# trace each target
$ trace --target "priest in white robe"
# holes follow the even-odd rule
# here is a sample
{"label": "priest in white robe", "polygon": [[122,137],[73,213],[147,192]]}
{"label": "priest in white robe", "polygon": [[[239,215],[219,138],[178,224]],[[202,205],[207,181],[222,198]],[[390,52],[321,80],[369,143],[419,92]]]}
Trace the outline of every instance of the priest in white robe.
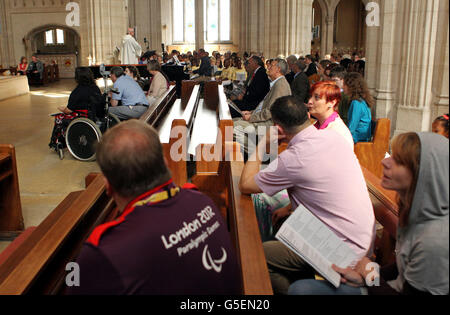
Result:
{"label": "priest in white robe", "polygon": [[134,65],[139,63],[139,59],[142,54],[142,48],[139,44],[134,37],[135,33],[133,28],[129,28],[127,35],[124,36],[120,53],[120,60],[122,64],[127,65]]}

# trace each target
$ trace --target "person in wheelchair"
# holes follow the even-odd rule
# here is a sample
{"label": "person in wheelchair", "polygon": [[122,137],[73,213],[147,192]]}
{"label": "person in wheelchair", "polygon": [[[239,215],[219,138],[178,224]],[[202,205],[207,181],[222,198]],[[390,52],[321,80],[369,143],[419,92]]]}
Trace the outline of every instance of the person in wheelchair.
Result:
{"label": "person in wheelchair", "polygon": [[65,134],[68,126],[75,119],[83,117],[96,121],[98,117],[104,116],[104,99],[99,88],[95,83],[92,71],[86,67],[78,67],[75,72],[75,79],[78,85],[71,94],[67,106],[61,106],[57,108],[61,113],[55,115],[55,125],[52,134],[49,146],[57,151],[66,148]]}
{"label": "person in wheelchair", "polygon": [[[132,78],[126,75],[124,71],[121,67],[115,67],[111,69],[111,79],[114,84],[114,88],[117,92],[111,93],[111,106],[109,109],[109,113],[116,115],[120,120],[139,119],[148,109],[149,103],[144,92],[137,82]],[[119,106],[119,101],[121,101],[121,106]]]}

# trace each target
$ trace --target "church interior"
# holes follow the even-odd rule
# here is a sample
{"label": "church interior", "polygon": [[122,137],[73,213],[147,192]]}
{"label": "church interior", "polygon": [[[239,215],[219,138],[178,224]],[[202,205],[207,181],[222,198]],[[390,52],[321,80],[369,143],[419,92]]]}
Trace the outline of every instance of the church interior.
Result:
{"label": "church interior", "polygon": [[[285,60],[292,55],[297,60],[313,57],[319,69],[321,61],[334,58],[364,61],[363,76],[374,102],[371,113],[374,135],[369,144],[355,145],[355,152],[361,163],[377,220],[377,260],[392,261],[396,230],[390,224],[399,220],[396,195],[383,189],[380,184],[383,173],[381,162],[390,151],[391,141],[400,134],[430,132],[437,117],[446,117],[448,136],[449,85],[449,0],[93,0],[0,0],[0,294],[62,294],[63,264],[75,260],[83,243],[96,226],[115,218],[114,205],[105,191],[100,168],[94,159],[81,159],[67,149],[61,152],[48,148],[58,108],[67,105],[71,93],[77,86],[74,73],[78,67],[90,67],[93,71],[103,64],[112,74],[111,65],[133,64],[146,72],[148,62],[123,62],[123,37],[131,31],[143,54],[150,51],[161,58],[163,64],[177,52],[181,61],[189,61],[190,52],[203,51],[219,58],[233,54],[243,63],[255,55],[264,60]],[[239,258],[243,295],[274,295],[251,198],[239,191],[239,182],[245,163],[215,162],[180,163],[168,161],[176,184],[192,183],[213,200],[223,215]],[[167,93],[156,102],[162,108],[145,114],[147,122],[160,132],[163,149],[173,143],[169,135],[172,126],[165,121],[171,118],[170,106],[195,104],[196,118],[192,125],[192,138],[209,136],[209,140],[192,140],[188,153],[196,155],[196,143],[208,149],[216,144],[215,127],[221,131],[233,126],[221,79],[213,76],[199,88],[195,83],[190,85],[166,72],[172,84]],[[32,61],[32,55],[39,59],[44,68],[42,77],[27,76],[26,69],[19,69],[23,58]],[[95,74],[99,88],[105,87],[101,74]],[[216,109],[211,113],[205,114],[212,105]],[[448,273],[448,246],[447,242],[447,277]],[[324,80],[319,76],[313,83]]]}

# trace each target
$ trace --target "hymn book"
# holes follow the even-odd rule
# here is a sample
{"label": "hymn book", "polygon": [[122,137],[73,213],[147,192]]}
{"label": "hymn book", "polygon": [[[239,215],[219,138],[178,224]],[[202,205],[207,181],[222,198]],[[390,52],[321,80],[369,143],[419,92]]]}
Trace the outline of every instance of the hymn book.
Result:
{"label": "hymn book", "polygon": [[301,204],[298,209],[293,213],[280,229],[276,236],[277,239],[289,248],[311,266],[323,277],[337,288],[341,285],[341,275],[332,269],[333,264],[341,268],[348,268],[357,258],[357,256],[348,245],[344,242],[327,226]]}

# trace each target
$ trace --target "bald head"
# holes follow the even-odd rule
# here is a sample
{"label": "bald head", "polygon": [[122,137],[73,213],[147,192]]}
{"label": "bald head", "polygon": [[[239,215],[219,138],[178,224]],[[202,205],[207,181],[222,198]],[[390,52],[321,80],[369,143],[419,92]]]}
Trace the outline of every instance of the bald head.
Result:
{"label": "bald head", "polygon": [[163,158],[162,146],[159,140],[159,136],[153,128],[142,122],[136,120],[132,120],[121,124],[108,131],[97,146],[97,161],[103,173],[111,186],[120,196],[124,197],[135,198],[160,185],[168,181],[171,177]]}

